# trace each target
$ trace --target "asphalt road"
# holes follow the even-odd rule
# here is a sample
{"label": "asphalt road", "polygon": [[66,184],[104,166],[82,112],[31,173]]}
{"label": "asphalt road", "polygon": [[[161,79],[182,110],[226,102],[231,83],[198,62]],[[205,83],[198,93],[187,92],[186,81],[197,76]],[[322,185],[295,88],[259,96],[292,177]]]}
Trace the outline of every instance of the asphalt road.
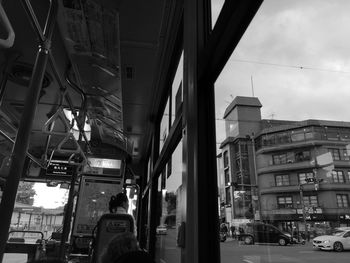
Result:
{"label": "asphalt road", "polygon": [[339,252],[341,253],[330,251],[331,252],[313,249],[311,242],[304,245],[293,245],[283,246],[263,244],[248,245],[240,244],[236,241],[228,240],[228,241],[221,243],[221,263],[327,263],[331,262],[338,263],[346,263],[350,262],[350,251]]}

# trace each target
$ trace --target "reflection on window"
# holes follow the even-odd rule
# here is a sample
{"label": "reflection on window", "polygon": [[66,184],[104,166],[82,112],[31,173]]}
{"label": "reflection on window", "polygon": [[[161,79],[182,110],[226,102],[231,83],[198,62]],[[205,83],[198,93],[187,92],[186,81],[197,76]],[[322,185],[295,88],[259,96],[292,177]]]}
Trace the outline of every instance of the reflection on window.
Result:
{"label": "reflection on window", "polygon": [[159,178],[158,191],[157,227],[156,230],[156,262],[181,262],[181,251],[179,246],[178,248],[178,235],[179,227],[184,220],[179,208],[183,202],[182,197],[183,186],[182,185],[182,142],[181,140],[171,157],[172,160],[171,165],[170,174],[168,174],[164,171]]}

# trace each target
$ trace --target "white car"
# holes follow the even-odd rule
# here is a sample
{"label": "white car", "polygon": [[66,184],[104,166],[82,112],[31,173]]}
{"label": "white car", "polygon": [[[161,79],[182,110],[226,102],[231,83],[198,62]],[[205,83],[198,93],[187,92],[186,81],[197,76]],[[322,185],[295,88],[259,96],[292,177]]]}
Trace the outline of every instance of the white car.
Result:
{"label": "white car", "polygon": [[333,250],[338,252],[342,251],[346,249],[350,249],[350,232],[349,230],[347,231],[337,231],[331,235],[327,235],[319,236],[313,239],[313,247],[316,248],[323,250]]}

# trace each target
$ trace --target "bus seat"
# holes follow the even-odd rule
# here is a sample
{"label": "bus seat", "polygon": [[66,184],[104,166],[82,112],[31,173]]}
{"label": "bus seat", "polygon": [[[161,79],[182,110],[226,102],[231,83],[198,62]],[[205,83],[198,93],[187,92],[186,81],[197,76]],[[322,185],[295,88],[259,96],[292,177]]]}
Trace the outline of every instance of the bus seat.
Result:
{"label": "bus seat", "polygon": [[134,232],[134,224],[133,217],[128,214],[104,214],[99,220],[97,224],[96,231],[96,236],[93,243],[93,262],[99,263],[99,259],[104,250],[110,241],[116,234],[126,232]]}

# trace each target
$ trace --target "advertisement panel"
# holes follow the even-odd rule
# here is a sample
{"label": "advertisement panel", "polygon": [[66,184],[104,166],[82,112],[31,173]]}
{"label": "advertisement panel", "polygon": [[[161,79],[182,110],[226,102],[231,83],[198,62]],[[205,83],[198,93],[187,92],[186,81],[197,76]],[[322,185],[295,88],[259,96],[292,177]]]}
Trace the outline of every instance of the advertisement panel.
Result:
{"label": "advertisement panel", "polygon": [[75,219],[73,229],[73,236],[90,236],[100,217],[104,214],[109,212],[108,206],[111,196],[116,194],[122,191],[122,181],[119,179],[115,179],[107,177],[101,177],[83,175],[81,179],[80,184],[79,195],[77,203]]}

